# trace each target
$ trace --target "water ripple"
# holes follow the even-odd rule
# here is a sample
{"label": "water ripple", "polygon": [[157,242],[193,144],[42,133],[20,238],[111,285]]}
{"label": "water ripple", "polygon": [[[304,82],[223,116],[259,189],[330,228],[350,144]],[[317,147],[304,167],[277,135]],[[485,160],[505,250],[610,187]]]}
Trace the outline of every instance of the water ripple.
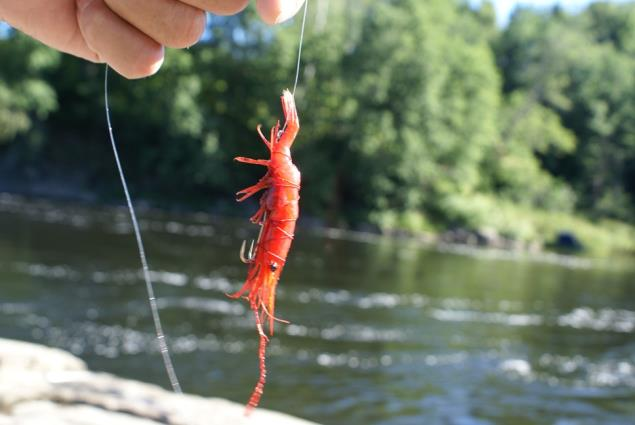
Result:
{"label": "water ripple", "polygon": [[309,327],[296,324],[290,324],[281,328],[287,335],[301,337],[306,337],[331,341],[378,342],[398,342],[407,340],[405,332],[400,329],[393,328],[391,329],[379,329],[371,326],[350,324],[346,325],[339,324],[324,328]]}
{"label": "water ripple", "polygon": [[593,361],[582,355],[568,356],[545,353],[540,356],[538,360],[538,367],[549,376],[559,376],[569,379],[575,387],[582,388],[613,387],[626,387],[635,389],[635,358],[612,358]]}
{"label": "water ripple", "polygon": [[185,297],[183,298],[163,298],[159,300],[159,306],[162,308],[183,308],[189,310],[193,310],[211,313],[218,313],[228,315],[241,315],[245,314],[246,310],[242,303],[238,303],[231,301],[220,300],[197,297]]}
{"label": "water ripple", "polygon": [[470,322],[491,323],[512,326],[536,326],[543,323],[543,319],[541,315],[533,314],[511,314],[499,312],[485,312],[468,310],[431,309],[429,313],[431,317],[439,321],[462,322]]}
{"label": "water ripple", "polygon": [[558,317],[557,322],[559,326],[566,326],[578,329],[590,329],[598,331],[612,331],[617,332],[630,333],[635,330],[635,312],[626,310],[602,309],[596,311],[587,307],[581,307],[575,309],[569,313]]}

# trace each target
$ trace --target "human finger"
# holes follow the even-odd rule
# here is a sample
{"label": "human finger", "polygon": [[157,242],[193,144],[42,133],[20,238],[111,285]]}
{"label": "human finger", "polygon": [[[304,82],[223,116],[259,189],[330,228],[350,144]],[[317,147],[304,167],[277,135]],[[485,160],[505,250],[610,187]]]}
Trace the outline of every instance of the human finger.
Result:
{"label": "human finger", "polygon": [[126,21],[153,39],[160,44],[170,47],[179,48],[188,47],[196,43],[203,33],[206,22],[205,11],[177,0],[104,0],[109,8]]}
{"label": "human finger", "polygon": [[98,61],[97,55],[87,46],[79,29],[76,16],[76,7],[75,0],[58,0],[54,2],[47,0],[23,0],[19,1],[0,1],[0,10],[1,18],[5,20],[13,27],[25,33],[49,46],[64,52],[93,61]]}
{"label": "human finger", "polygon": [[164,55],[163,46],[128,23],[109,9],[103,0],[77,0],[77,18],[80,29],[88,46],[95,52],[100,60],[106,62],[117,72],[128,78],[140,78],[154,74],[162,64]]}
{"label": "human finger", "polygon": [[250,0],[180,0],[190,5],[207,11],[217,15],[233,15],[243,10],[248,4]]}
{"label": "human finger", "polygon": [[305,0],[257,0],[256,7],[261,19],[266,23],[271,25],[280,23],[289,19],[295,15],[300,9],[304,3]]}

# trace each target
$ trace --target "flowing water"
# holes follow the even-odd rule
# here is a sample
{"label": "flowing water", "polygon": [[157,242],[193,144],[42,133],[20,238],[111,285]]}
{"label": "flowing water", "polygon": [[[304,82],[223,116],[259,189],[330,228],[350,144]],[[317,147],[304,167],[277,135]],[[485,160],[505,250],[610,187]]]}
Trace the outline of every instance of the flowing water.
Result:
{"label": "flowing water", "polygon": [[[269,374],[262,405],[326,424],[445,424],[468,425],[495,424],[635,424],[635,272],[629,265],[618,267],[547,257],[539,261],[511,259],[489,253],[456,253],[457,249],[431,250],[412,243],[375,238],[349,237],[337,232],[317,232],[300,229],[278,289],[277,315],[290,321],[290,325],[279,324],[268,353]],[[127,214],[123,209],[90,209],[23,200],[0,193],[0,336],[32,341],[66,349],[85,359],[91,368],[168,386],[154,334]],[[237,257],[241,239],[255,236],[257,230],[246,221],[225,221],[205,215],[172,216],[147,212],[140,218],[164,323],[174,355],[175,366],[186,392],[246,402],[257,378],[257,337],[252,317],[245,303],[227,298],[225,294],[239,289],[246,271]]]}

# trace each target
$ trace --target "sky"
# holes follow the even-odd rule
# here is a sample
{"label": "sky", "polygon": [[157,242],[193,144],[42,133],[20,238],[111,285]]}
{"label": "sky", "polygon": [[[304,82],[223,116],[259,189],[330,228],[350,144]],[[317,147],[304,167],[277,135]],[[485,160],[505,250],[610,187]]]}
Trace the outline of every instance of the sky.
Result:
{"label": "sky", "polygon": [[[540,8],[549,8],[558,4],[568,11],[575,11],[581,9],[593,1],[589,0],[492,0],[497,13],[497,19],[499,26],[503,27],[508,23],[510,15],[518,5],[535,7]],[[616,3],[626,3],[633,0],[608,0],[609,2]],[[475,5],[481,4],[483,0],[469,0],[470,4]]]}
{"label": "sky", "polygon": [[[504,27],[508,22],[511,15],[516,7],[520,5],[541,8],[549,8],[557,4],[569,11],[573,11],[580,10],[593,1],[594,0],[492,0],[495,6],[497,15],[497,19],[499,26]],[[622,3],[633,2],[634,0],[602,0],[614,3]],[[7,29],[6,25],[0,22],[0,36],[3,36]],[[468,0],[471,5],[479,5],[484,0]]]}

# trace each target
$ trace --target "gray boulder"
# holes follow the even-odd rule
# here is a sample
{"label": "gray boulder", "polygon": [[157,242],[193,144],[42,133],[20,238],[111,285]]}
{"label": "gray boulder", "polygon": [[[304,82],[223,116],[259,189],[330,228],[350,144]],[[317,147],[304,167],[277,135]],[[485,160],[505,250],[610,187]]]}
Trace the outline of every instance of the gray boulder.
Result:
{"label": "gray boulder", "polygon": [[204,425],[239,424],[260,425],[316,425],[310,422],[280,413],[259,408],[246,418],[244,405],[217,398],[207,398],[191,395],[178,395],[157,386],[122,378],[110,374],[90,372],[83,361],[67,352],[35,344],[0,338],[0,425]]}

